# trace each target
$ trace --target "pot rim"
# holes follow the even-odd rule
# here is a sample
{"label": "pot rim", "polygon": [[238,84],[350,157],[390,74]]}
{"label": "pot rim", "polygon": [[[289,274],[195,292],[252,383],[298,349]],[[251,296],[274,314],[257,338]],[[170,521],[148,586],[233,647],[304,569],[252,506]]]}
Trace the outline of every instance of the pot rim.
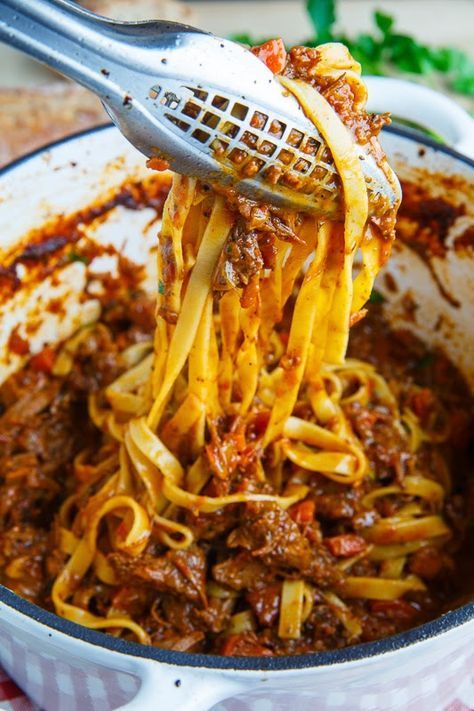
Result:
{"label": "pot rim", "polygon": [[[119,654],[162,662],[170,665],[206,668],[210,670],[241,671],[270,671],[274,672],[323,667],[363,660],[393,652],[438,636],[474,619],[474,600],[435,619],[404,632],[371,642],[355,645],[340,649],[289,656],[265,657],[229,657],[173,651],[120,639],[67,620],[32,603],[0,584],[0,603],[51,629],[73,638]],[[51,143],[17,159],[0,169],[0,179],[23,164],[54,148],[98,132],[112,129],[114,124],[109,123],[75,133]],[[415,135],[408,130],[397,126],[391,126],[383,130],[448,155],[474,169],[474,160],[427,137]]]}

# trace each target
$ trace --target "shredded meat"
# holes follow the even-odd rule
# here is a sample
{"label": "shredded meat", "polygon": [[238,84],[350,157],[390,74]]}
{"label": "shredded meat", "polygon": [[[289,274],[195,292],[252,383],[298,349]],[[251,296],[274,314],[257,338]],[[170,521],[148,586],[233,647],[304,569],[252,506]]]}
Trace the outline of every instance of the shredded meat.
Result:
{"label": "shredded meat", "polygon": [[299,78],[316,87],[334,108],[342,120],[355,134],[358,142],[362,144],[367,143],[379,134],[382,128],[390,122],[388,114],[374,115],[368,114],[363,110],[357,110],[355,90],[350,82],[346,81],[344,69],[349,70],[350,66],[340,68],[340,76],[334,79],[334,72],[329,76],[325,76],[320,73],[320,66],[322,58],[320,49],[298,46],[291,49],[288,55],[288,62],[285,73],[292,78]]}
{"label": "shredded meat", "polygon": [[194,618],[198,624],[202,624],[205,629],[213,633],[221,633],[227,628],[234,608],[234,603],[232,598],[226,599],[212,598],[207,607],[201,610],[194,610]]}
{"label": "shredded meat", "polygon": [[318,513],[324,519],[334,520],[336,521],[342,519],[351,519],[356,511],[353,503],[339,493],[325,493],[318,496],[316,500]]}
{"label": "shredded meat", "polygon": [[21,595],[33,601],[40,595],[45,592],[45,586],[43,564],[44,557],[48,549],[48,536],[43,530],[39,530],[28,524],[18,524],[0,533],[0,549],[3,557],[2,566],[4,574],[0,576],[0,581]]}
{"label": "shredded meat", "polygon": [[256,231],[247,231],[243,225],[238,223],[232,231],[222,252],[214,281],[215,288],[222,290],[247,286],[251,278],[261,270],[264,264],[258,241],[258,235]]}
{"label": "shredded meat", "polygon": [[235,590],[251,590],[274,579],[274,573],[269,569],[259,560],[244,551],[233,557],[230,557],[213,567],[212,572],[215,580]]}
{"label": "shredded meat", "polygon": [[133,557],[123,553],[113,553],[109,555],[109,559],[116,571],[119,578],[123,583],[134,581],[138,584],[146,583],[159,591],[179,595],[190,601],[206,601],[205,585],[206,577],[206,559],[204,553],[199,547],[195,546],[185,551],[169,551],[159,558],[148,554]]}
{"label": "shredded meat", "polygon": [[[59,383],[55,382],[49,382],[45,379],[38,378],[38,383],[31,383],[35,389],[35,397],[31,398],[31,392],[26,387],[24,392],[3,416],[0,420],[0,427],[5,428],[26,425],[32,418],[40,413],[48,407],[58,393]],[[4,434],[3,439],[6,439]]]}
{"label": "shredded meat", "polygon": [[281,585],[277,583],[247,593],[246,598],[259,622],[264,627],[271,627],[276,621],[279,616]]}
{"label": "shredded meat", "polygon": [[275,262],[276,250],[275,243],[277,239],[284,241],[295,242],[299,241],[295,231],[296,224],[301,222],[302,216],[286,210],[263,204],[242,196],[231,189],[226,189],[225,195],[229,207],[238,213],[238,218],[223,249],[214,279],[214,288],[220,292],[232,288],[248,286],[252,277],[264,268],[272,268]]}
{"label": "shredded meat", "polygon": [[364,446],[364,450],[374,467],[377,478],[383,481],[396,479],[400,484],[407,472],[411,457],[407,439],[395,426],[393,416],[383,407],[364,408],[357,401],[346,406],[345,411],[354,429]]}
{"label": "shredded meat", "polygon": [[230,548],[239,547],[251,551],[253,556],[258,557],[269,567],[274,566],[281,569],[287,568],[296,570],[303,576],[323,587],[333,584],[340,578],[334,565],[332,557],[324,547],[310,544],[308,540],[301,532],[298,526],[291,518],[288,513],[276,505],[268,504],[247,505],[243,520],[243,525],[232,532],[228,538],[228,544]]}

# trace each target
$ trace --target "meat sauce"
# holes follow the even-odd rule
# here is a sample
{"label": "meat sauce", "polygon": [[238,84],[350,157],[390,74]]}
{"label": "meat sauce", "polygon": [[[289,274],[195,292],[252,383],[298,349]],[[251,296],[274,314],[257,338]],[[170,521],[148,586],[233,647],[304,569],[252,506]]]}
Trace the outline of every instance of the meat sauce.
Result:
{"label": "meat sauce", "polygon": [[[196,542],[187,550],[170,551],[152,539],[145,552],[135,559],[118,552],[108,555],[120,584],[107,586],[89,573],[73,602],[101,615],[111,608],[133,615],[149,631],[154,645],[171,649],[238,655],[290,654],[344,647],[351,641],[323,591],[338,585],[342,575],[337,562],[362,552],[367,544],[361,535],[372,513],[361,506],[361,497],[370,489],[403,477],[411,456],[405,439],[396,431],[387,413],[353,404],[345,410],[375,469],[376,480],[357,490],[315,475],[310,498],[286,511],[274,505],[240,504],[209,514],[185,513],[185,524],[192,526]],[[65,562],[57,544],[58,511],[62,501],[79,486],[71,469],[74,457],[85,448],[99,456],[102,449],[113,445],[103,440],[87,415],[87,395],[114,380],[124,369],[122,349],[153,334],[154,305],[148,296],[139,291],[103,297],[102,320],[79,345],[71,372],[63,378],[50,374],[56,355],[50,347],[33,357],[23,370],[6,381],[0,391],[0,581],[20,595],[51,610],[50,585]],[[349,355],[374,363],[390,384],[400,403],[408,398],[420,418],[426,416],[433,401],[440,401],[452,422],[451,435],[446,444],[423,448],[418,464],[434,470],[442,457],[450,466],[454,482],[443,512],[455,532],[455,539],[442,549],[427,543],[410,557],[409,569],[427,584],[427,592],[410,593],[400,600],[353,600],[346,603],[363,625],[359,642],[377,639],[418,624],[467,599],[474,590],[469,587],[464,551],[472,542],[468,530],[474,515],[474,490],[468,454],[472,434],[473,406],[463,379],[441,352],[432,352],[408,332],[390,330],[378,305],[372,305],[369,316],[352,329]],[[315,589],[315,603],[299,640],[282,640],[277,634],[282,579],[292,573],[302,575]],[[232,635],[226,632],[230,618],[241,606],[252,609],[257,629]],[[209,462],[213,473],[204,493],[222,494],[226,485],[216,471],[211,451]],[[245,482],[245,458],[237,439],[228,450],[241,453],[234,461],[235,475]],[[363,558],[352,567],[356,575],[376,575],[375,563]],[[227,597],[208,597],[207,586],[212,581],[230,592]],[[397,508],[397,496],[384,506]],[[255,428],[264,427],[264,421],[255,423]]]}

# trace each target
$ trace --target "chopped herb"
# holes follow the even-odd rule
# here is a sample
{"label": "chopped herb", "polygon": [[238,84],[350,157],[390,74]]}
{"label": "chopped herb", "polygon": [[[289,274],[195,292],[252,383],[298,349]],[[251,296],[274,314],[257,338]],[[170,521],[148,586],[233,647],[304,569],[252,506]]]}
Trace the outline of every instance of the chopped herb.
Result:
{"label": "chopped herb", "polygon": [[382,60],[382,46],[380,42],[372,36],[368,34],[359,34],[355,40],[345,37],[340,37],[339,40],[343,42],[348,48],[353,57],[362,65],[364,73],[375,75],[382,75],[384,72]]}
{"label": "chopped herb", "polygon": [[374,13],[374,21],[376,25],[381,31],[386,37],[390,32],[394,24],[394,19],[390,16],[380,11],[376,10]]}
{"label": "chopped herb", "polygon": [[316,32],[318,43],[327,42],[333,39],[332,29],[336,19],[335,0],[307,0],[306,7]]}
{"label": "chopped herb", "polygon": [[385,302],[385,298],[380,292],[375,289],[373,289],[369,298],[369,302],[375,304],[380,304]]}
{"label": "chopped herb", "polygon": [[164,295],[165,293],[165,286],[164,282],[160,280],[159,283],[158,287],[158,291],[160,295]]}
{"label": "chopped herb", "polygon": [[451,84],[451,88],[460,93],[470,96],[474,97],[474,64],[469,71],[463,72],[464,71],[459,72],[457,76],[453,78]]}
{"label": "chopped herb", "polygon": [[414,368],[419,369],[423,369],[433,364],[436,359],[436,354],[429,352],[427,354],[422,357],[415,363]]}
{"label": "chopped herb", "polygon": [[72,250],[68,253],[68,257],[69,261],[74,262],[81,262],[87,265],[88,265],[90,261],[88,257],[84,255],[78,253],[73,250]]}
{"label": "chopped herb", "polygon": [[[361,63],[365,74],[382,75],[400,72],[421,77],[429,77],[436,76],[442,80],[446,88],[464,95],[474,97],[474,60],[465,52],[453,47],[432,47],[421,43],[412,36],[395,31],[395,22],[393,17],[381,11],[375,11],[373,15],[374,28],[371,33],[362,33],[355,37],[349,37],[336,33],[334,29],[337,19],[337,0],[306,0],[306,8],[314,28],[314,35],[304,41],[305,46],[313,47],[318,44],[330,41],[337,41],[346,44],[354,58]],[[232,39],[246,45],[261,45],[267,40],[258,38],[246,33],[231,35]]]}
{"label": "chopped herb", "polygon": [[465,63],[465,54],[456,48],[432,48],[430,51],[430,57],[434,67],[441,72],[461,71]]}
{"label": "chopped herb", "polygon": [[431,47],[418,42],[413,36],[394,32],[394,18],[376,10],[374,14],[374,22],[380,34],[360,35],[355,39],[346,42],[353,55],[362,65],[365,73],[390,74],[395,69],[401,72],[425,76],[437,74],[444,81],[446,88],[474,97],[474,60],[461,50],[450,47]]}

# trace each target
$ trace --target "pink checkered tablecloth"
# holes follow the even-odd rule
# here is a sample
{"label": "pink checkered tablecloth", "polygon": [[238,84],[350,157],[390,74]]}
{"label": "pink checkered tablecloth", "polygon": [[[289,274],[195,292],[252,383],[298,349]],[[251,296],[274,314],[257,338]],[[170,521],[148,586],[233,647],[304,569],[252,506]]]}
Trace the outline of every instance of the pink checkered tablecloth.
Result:
{"label": "pink checkered tablecloth", "polygon": [[6,674],[0,666],[0,711],[37,711],[37,707],[31,703],[19,688]]}
{"label": "pink checkered tablecloth", "polygon": [[[37,706],[28,699],[19,688],[6,674],[0,666],[0,711],[40,711]],[[454,699],[444,711],[474,711],[471,706],[466,705],[461,699]],[[83,711],[87,711],[85,708]]]}
{"label": "pink checkered tablecloth", "polygon": [[[0,666],[0,711],[42,711],[26,697],[21,690],[6,674]],[[473,707],[467,705],[460,698],[456,698],[446,707],[444,711],[474,711]],[[82,711],[88,711],[86,708]]]}

